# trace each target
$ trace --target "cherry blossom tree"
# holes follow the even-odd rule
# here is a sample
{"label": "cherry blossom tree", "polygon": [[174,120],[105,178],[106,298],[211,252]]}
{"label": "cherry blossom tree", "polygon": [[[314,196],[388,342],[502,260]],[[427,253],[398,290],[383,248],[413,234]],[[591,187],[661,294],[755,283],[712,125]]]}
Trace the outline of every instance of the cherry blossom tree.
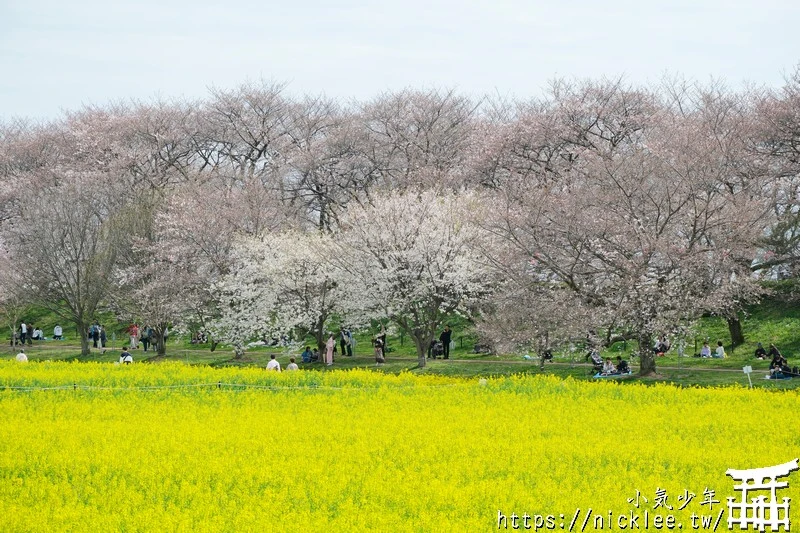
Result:
{"label": "cherry blossom tree", "polygon": [[[494,272],[493,276],[496,280],[491,298],[481,303],[476,325],[480,338],[490,343],[494,350],[501,352],[514,352],[520,350],[532,350],[541,356],[540,363],[544,364],[544,354],[556,346],[565,344],[576,338],[580,338],[603,321],[596,310],[584,305],[579,294],[562,283],[536,260],[520,253],[515,244],[499,235],[491,228],[492,218],[483,216],[474,222],[488,224],[489,231],[479,239],[477,249]],[[490,205],[497,200],[493,194],[484,194],[484,203]]]}
{"label": "cherry blossom tree", "polygon": [[330,248],[329,238],[326,234],[295,232],[271,233],[261,238],[240,239],[233,253],[234,263],[229,273],[217,284],[221,299],[220,305],[221,315],[213,327],[223,338],[233,343],[238,356],[241,356],[245,341],[256,338],[271,338],[293,333],[302,338],[309,334],[313,335],[320,350],[325,344],[328,321],[341,307],[342,295],[332,267],[323,254],[323,250]]}
{"label": "cherry blossom tree", "polygon": [[[512,172],[498,193],[494,221],[486,228],[512,245],[532,264],[531,274],[568,287],[579,296],[579,302],[597,314],[596,326],[620,325],[633,331],[640,343],[641,374],[655,372],[655,361],[650,347],[653,336],[669,330],[704,310],[720,310],[734,294],[747,293],[752,281],[746,273],[765,219],[759,179],[743,179],[724,163],[726,154],[719,149],[719,141],[708,129],[702,112],[687,113],[661,105],[653,96],[616,94],[622,88],[587,87],[584,99],[569,98],[562,107],[563,122],[571,126],[578,159],[554,179],[543,179],[542,173]],[[598,116],[598,102],[614,112],[605,117]],[[637,102],[636,106],[609,105],[614,102]]]}
{"label": "cherry blossom tree", "polygon": [[776,274],[780,277],[796,276],[797,266],[800,261],[800,66],[798,66],[780,90],[762,91],[754,93],[756,103],[754,113],[755,140],[750,149],[754,159],[762,163],[771,177],[767,192],[771,195],[774,222],[770,227],[762,244],[764,250],[753,266],[753,270],[766,275]]}
{"label": "cherry blossom tree", "polygon": [[262,82],[244,84],[233,90],[214,89],[210,98],[202,107],[197,125],[198,133],[195,142],[200,167],[215,174],[221,179],[230,182],[257,179],[265,185],[274,185],[279,175],[279,171],[289,140],[286,133],[289,116],[289,100],[283,96],[284,85]]}
{"label": "cherry blossom tree", "polygon": [[81,336],[82,354],[89,355],[87,330],[101,303],[111,289],[111,277],[127,235],[120,216],[124,208],[109,200],[117,197],[114,191],[107,187],[114,182],[105,175],[84,174],[73,176],[57,187],[44,188],[36,193],[22,198],[20,202],[20,216],[7,226],[5,233],[10,246],[14,247],[17,265],[25,274],[26,281],[37,302],[51,310],[64,320],[74,322]]}
{"label": "cherry blossom tree", "polygon": [[394,189],[442,187],[458,188],[466,171],[465,167],[473,143],[477,140],[473,133],[477,104],[453,91],[428,90],[424,91],[405,90],[400,92],[384,94],[363,105],[357,118],[363,125],[368,137],[363,148],[364,154],[372,163],[377,181],[387,189]]}
{"label": "cherry blossom tree", "polygon": [[320,230],[331,231],[335,229],[339,215],[351,200],[358,202],[365,197],[375,180],[376,170],[373,162],[363,153],[367,135],[353,115],[334,102],[320,97],[308,97],[291,106],[288,133],[291,148],[286,151],[282,190],[286,201],[293,205],[297,204],[305,208],[306,215]]}
{"label": "cherry blossom tree", "polygon": [[387,317],[414,340],[420,367],[425,367],[428,346],[445,317],[454,312],[468,312],[471,305],[488,295],[491,282],[486,268],[472,248],[480,232],[464,213],[479,208],[473,195],[439,195],[432,191],[410,191],[405,193],[394,193],[375,198],[372,205],[348,210],[341,220],[342,229],[326,250],[326,256],[335,265],[347,312],[365,322],[371,319]]}
{"label": "cherry blossom tree", "polygon": [[[185,305],[171,317],[171,322],[200,328],[211,334],[212,325],[221,312],[219,281],[238,266],[234,246],[239,239],[249,238],[298,227],[300,222],[295,209],[282,203],[277,191],[265,188],[250,180],[247,184],[227,189],[212,181],[202,185],[190,184],[175,190],[155,217],[152,230],[147,239],[148,254],[139,255],[135,262],[143,273],[150,272],[157,278],[161,272],[165,277],[154,286],[164,283],[180,293],[180,299]],[[174,279],[169,271],[156,266],[165,257],[169,257],[171,264],[183,273]],[[212,351],[220,339],[212,335]]]}
{"label": "cherry blossom tree", "polygon": [[118,291],[111,299],[118,315],[138,324],[143,327],[151,327],[153,334],[151,340],[158,356],[166,356],[166,335],[169,327],[182,323],[187,314],[194,310],[196,304],[195,295],[190,290],[197,282],[197,276],[190,268],[190,264],[178,257],[175,252],[143,238],[135,238],[132,243],[132,248],[135,253],[146,258],[117,271],[115,279]]}
{"label": "cherry blossom tree", "polygon": [[25,279],[21,271],[17,266],[11,253],[0,239],[0,316],[5,324],[9,329],[10,337],[13,341],[17,326],[24,310],[30,301],[25,285]]}

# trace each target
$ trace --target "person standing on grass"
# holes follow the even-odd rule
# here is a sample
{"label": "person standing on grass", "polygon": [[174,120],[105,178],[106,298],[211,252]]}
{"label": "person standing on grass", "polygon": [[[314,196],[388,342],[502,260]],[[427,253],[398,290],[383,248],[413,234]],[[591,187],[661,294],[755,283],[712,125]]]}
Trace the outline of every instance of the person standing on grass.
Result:
{"label": "person standing on grass", "polygon": [[340,346],[342,355],[352,356],[352,339],[350,331],[342,326],[341,331]]}
{"label": "person standing on grass", "polygon": [[98,344],[100,340],[100,326],[96,321],[91,327],[91,334],[93,341],[93,346],[94,348],[98,348]]}
{"label": "person standing on grass", "polygon": [[443,332],[440,335],[439,339],[443,345],[443,359],[449,359],[450,347],[452,332],[449,325],[446,325]]}
{"label": "person standing on grass", "polygon": [[29,330],[28,326],[25,322],[21,322],[20,327],[20,338],[21,344],[25,345],[26,339],[27,337],[30,345],[33,342],[28,338],[28,334]]}
{"label": "person standing on grass", "polygon": [[385,358],[383,350],[383,342],[380,336],[377,336],[374,341],[374,352],[375,356],[376,364],[377,365],[385,363]]}
{"label": "person standing on grass", "polygon": [[142,344],[144,352],[147,352],[151,342],[152,328],[146,325],[142,327],[140,334],[140,340]]}
{"label": "person standing on grass", "polygon": [[333,364],[333,354],[336,344],[333,333],[331,333],[328,340],[326,344],[326,365],[329,366]]}
{"label": "person standing on grass", "polygon": [[63,332],[63,331],[62,327],[58,324],[54,327],[53,334],[53,339],[56,340],[62,340]]}
{"label": "person standing on grass", "polygon": [[281,368],[279,363],[276,359],[275,353],[270,355],[270,360],[267,365],[265,369],[270,370],[281,372]]}
{"label": "person standing on grass", "polygon": [[387,344],[387,335],[386,330],[384,325],[382,323],[380,333],[378,337],[381,341],[382,345],[382,351],[385,357],[386,350]]}
{"label": "person standing on grass", "polygon": [[295,358],[291,356],[289,365],[287,365],[287,371],[293,371],[300,370],[298,366],[295,362]]}
{"label": "person standing on grass", "polygon": [[130,345],[131,349],[135,349],[138,347],[139,331],[139,327],[134,323],[129,326],[128,331],[130,338]]}
{"label": "person standing on grass", "polygon": [[107,334],[104,325],[100,325],[99,337],[100,337],[101,348],[105,351],[106,346],[107,342]]}

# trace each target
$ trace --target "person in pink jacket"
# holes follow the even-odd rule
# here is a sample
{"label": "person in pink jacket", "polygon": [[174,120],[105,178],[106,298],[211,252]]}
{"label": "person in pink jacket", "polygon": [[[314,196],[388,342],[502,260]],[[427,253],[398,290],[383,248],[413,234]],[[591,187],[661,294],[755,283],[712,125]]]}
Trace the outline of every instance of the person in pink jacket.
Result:
{"label": "person in pink jacket", "polygon": [[335,344],[334,334],[331,334],[326,344],[326,364],[329,366],[333,364],[333,352]]}

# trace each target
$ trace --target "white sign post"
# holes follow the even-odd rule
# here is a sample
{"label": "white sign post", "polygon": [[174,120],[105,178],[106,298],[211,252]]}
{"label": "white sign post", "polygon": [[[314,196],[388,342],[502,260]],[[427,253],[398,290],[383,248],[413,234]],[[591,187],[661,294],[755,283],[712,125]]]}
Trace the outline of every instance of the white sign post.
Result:
{"label": "white sign post", "polygon": [[747,375],[750,386],[751,389],[752,387],[752,382],[750,374],[752,373],[752,368],[749,364],[748,366],[743,367],[743,372]]}

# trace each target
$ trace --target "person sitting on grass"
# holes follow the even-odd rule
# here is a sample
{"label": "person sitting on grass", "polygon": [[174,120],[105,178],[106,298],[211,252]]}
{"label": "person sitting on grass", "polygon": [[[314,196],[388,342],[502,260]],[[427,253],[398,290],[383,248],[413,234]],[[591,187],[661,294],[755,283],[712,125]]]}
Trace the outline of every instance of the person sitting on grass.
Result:
{"label": "person sitting on grass", "polygon": [[768,351],[768,356],[774,360],[775,359],[779,357],[782,357],[782,355],[773,342],[770,345],[769,353]]}
{"label": "person sitting on grass", "polygon": [[606,358],[604,365],[603,363],[602,372],[600,372],[604,375],[608,375],[616,373],[617,370],[613,364],[611,358]]}
{"label": "person sitting on grass", "polygon": [[24,349],[21,349],[19,353],[16,356],[16,361],[23,363],[27,363],[28,361],[27,355],[24,353]]}
{"label": "person sitting on grass", "polygon": [[762,343],[758,342],[756,350],[754,355],[756,359],[765,360],[767,357],[767,353],[762,344]]}
{"label": "person sitting on grass", "polygon": [[313,353],[310,348],[310,346],[305,346],[305,350],[301,353],[301,359],[303,363],[310,363],[312,360]]}
{"label": "person sitting on grass", "polygon": [[700,356],[702,358],[710,358],[711,356],[711,349],[709,345],[708,341],[704,341],[702,349],[701,347]]}
{"label": "person sitting on grass", "polygon": [[287,365],[287,371],[292,371],[299,370],[298,366],[295,362],[295,358],[291,356],[289,365]]}
{"label": "person sitting on grass", "polygon": [[724,359],[726,356],[722,341],[718,341],[717,346],[717,347],[713,356],[711,357],[716,358]]}
{"label": "person sitting on grass", "polygon": [[776,378],[781,378],[788,375],[792,375],[792,369],[788,366],[788,362],[782,355],[778,355],[771,361],[770,366],[770,376]]}
{"label": "person sitting on grass", "polygon": [[618,373],[622,374],[626,374],[631,371],[630,370],[627,361],[623,360],[621,356],[617,356],[617,369]]}
{"label": "person sitting on grass", "polygon": [[133,361],[132,355],[128,352],[128,348],[127,346],[123,346],[122,351],[120,355],[120,358],[119,363],[128,365],[132,363]]}
{"label": "person sitting on grass", "polygon": [[281,372],[281,368],[279,363],[276,359],[275,353],[270,355],[270,360],[267,365],[266,368],[268,370],[275,370],[273,371]]}
{"label": "person sitting on grass", "polygon": [[769,367],[770,371],[776,369],[780,369],[784,367],[788,367],[788,362],[776,349],[776,353],[774,354]]}

